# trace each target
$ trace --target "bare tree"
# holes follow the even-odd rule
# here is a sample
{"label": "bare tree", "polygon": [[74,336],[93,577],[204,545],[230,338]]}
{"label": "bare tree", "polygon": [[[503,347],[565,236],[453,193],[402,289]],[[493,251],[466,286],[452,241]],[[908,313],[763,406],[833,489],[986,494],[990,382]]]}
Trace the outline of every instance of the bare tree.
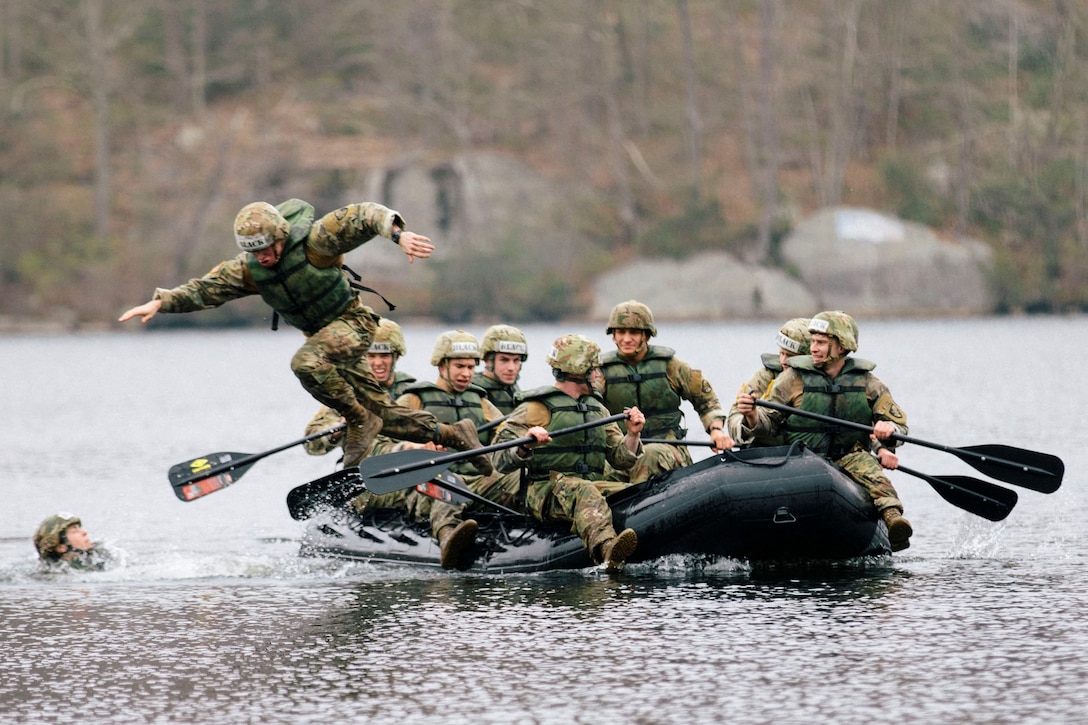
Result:
{"label": "bare tree", "polygon": [[698,100],[699,92],[695,63],[694,44],[687,0],[677,0],[677,8],[682,45],[685,88],[685,143],[687,150],[690,182],[690,197],[693,202],[698,202],[700,195],[703,146],[703,125],[699,110]]}

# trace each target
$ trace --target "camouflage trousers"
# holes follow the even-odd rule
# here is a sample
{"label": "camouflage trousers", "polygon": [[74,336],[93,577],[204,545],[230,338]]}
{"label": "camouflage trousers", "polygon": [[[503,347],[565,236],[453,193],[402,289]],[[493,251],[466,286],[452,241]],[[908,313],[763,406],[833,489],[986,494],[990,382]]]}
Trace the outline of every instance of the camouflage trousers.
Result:
{"label": "camouflage trousers", "polygon": [[619,471],[607,465],[604,479],[593,482],[598,490],[606,496],[646,480],[654,475],[690,465],[693,463],[688,447],[668,444],[643,444],[643,454],[630,471]]}
{"label": "camouflage trousers", "polygon": [[571,532],[577,533],[595,561],[599,560],[599,545],[616,536],[613,526],[612,511],[593,481],[553,472],[549,479],[530,483],[526,494],[525,507],[533,517],[544,523],[559,522],[571,522]]}
{"label": "camouflage trousers", "polygon": [[897,508],[902,514],[903,506],[893,485],[884,473],[879,461],[866,450],[855,450],[835,460],[834,463],[867,491],[878,511],[882,512],[888,508]]}
{"label": "camouflage trousers", "polygon": [[422,443],[433,441],[439,423],[432,413],[397,405],[390,400],[389,391],[375,379],[365,358],[379,318],[365,306],[356,304],[319,331],[309,336],[292,358],[291,369],[304,387],[314,398],[346,417],[352,415],[358,405],[383,419],[382,433],[392,438]]}
{"label": "camouflage trousers", "polygon": [[351,500],[351,507],[359,514],[369,509],[385,508],[404,509],[409,520],[415,522],[425,522],[429,520],[434,499],[418,493],[414,488],[410,488],[385,494],[374,494],[366,492]]}
{"label": "camouflage trousers", "polygon": [[[516,508],[520,482],[520,470],[501,475],[495,474],[487,476],[462,476],[466,486],[474,492],[486,498],[509,508]],[[445,527],[459,525],[468,511],[485,509],[487,505],[475,503],[452,504],[432,499],[427,499],[433,502],[430,508],[430,520],[432,535],[437,538],[440,531]]]}

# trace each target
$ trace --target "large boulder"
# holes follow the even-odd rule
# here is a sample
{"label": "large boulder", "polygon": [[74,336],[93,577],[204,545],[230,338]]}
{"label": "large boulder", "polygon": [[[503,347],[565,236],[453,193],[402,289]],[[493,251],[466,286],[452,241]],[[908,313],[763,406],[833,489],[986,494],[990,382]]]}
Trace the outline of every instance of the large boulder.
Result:
{"label": "large boulder", "polygon": [[781,257],[788,267],[795,270],[817,299],[820,309],[843,309],[856,316],[876,316],[986,313],[992,311],[994,302],[987,284],[986,272],[992,262],[992,251],[983,243],[970,240],[944,241],[924,226],[900,220],[868,209],[837,207],[823,210],[802,221],[782,243]]}
{"label": "large boulder", "polygon": [[634,298],[649,306],[657,318],[675,320],[718,320],[764,318],[785,318],[810,315],[819,309],[816,299],[802,283],[779,270],[749,265],[724,252],[708,252],[684,260],[650,259],[636,261],[602,275],[595,284],[593,305],[589,316],[594,319],[607,319],[615,303]]}

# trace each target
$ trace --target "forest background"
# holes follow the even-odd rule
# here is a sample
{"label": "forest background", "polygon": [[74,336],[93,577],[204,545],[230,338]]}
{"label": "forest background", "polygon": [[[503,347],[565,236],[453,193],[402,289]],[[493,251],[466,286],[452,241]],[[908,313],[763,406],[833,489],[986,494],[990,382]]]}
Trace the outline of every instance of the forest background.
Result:
{"label": "forest background", "polygon": [[[387,279],[405,313],[452,320],[449,289],[486,299],[490,313],[513,322],[584,314],[593,278],[629,260],[725,250],[750,263],[781,267],[775,246],[802,215],[840,203],[868,207],[931,226],[945,239],[978,238],[992,246],[995,312],[1062,312],[1088,309],[1088,3],[1078,0],[477,0],[0,0],[0,211],[5,227],[0,258],[0,318],[59,320],[74,327],[114,320],[119,312],[234,255],[229,228],[239,206],[254,199],[308,198],[323,213],[351,201],[387,199],[363,196],[414,163],[441,170],[481,152],[511,158],[566,190],[558,215],[572,232],[568,246],[544,244],[530,231],[478,222],[472,234],[446,240],[439,229],[418,229],[441,243],[430,285]],[[251,306],[225,320],[241,321],[266,314]]]}

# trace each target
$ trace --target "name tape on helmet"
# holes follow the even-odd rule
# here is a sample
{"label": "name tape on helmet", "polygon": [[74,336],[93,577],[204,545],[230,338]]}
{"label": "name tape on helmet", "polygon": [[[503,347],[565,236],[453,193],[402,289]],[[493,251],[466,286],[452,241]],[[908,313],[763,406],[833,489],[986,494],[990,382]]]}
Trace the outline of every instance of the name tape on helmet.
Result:
{"label": "name tape on helmet", "polygon": [[373,342],[368,349],[368,353],[373,354],[392,354],[393,350],[391,344],[388,342]]}
{"label": "name tape on helmet", "polygon": [[796,354],[801,352],[802,348],[801,344],[779,331],[776,335],[775,339],[777,344],[780,348]]}
{"label": "name tape on helmet", "polygon": [[271,234],[264,232],[251,235],[243,235],[235,234],[237,244],[243,251],[256,251],[268,248],[273,244],[274,240]]}
{"label": "name tape on helmet", "polygon": [[527,355],[527,345],[521,342],[501,340],[497,342],[496,348],[496,352],[521,355]]}
{"label": "name tape on helmet", "polygon": [[449,357],[458,357],[458,353],[462,354],[466,357],[479,357],[479,351],[476,342],[466,341],[455,341],[450,344],[449,353]]}
{"label": "name tape on helmet", "polygon": [[808,329],[811,331],[826,334],[829,328],[829,322],[826,320],[814,318],[809,321]]}

